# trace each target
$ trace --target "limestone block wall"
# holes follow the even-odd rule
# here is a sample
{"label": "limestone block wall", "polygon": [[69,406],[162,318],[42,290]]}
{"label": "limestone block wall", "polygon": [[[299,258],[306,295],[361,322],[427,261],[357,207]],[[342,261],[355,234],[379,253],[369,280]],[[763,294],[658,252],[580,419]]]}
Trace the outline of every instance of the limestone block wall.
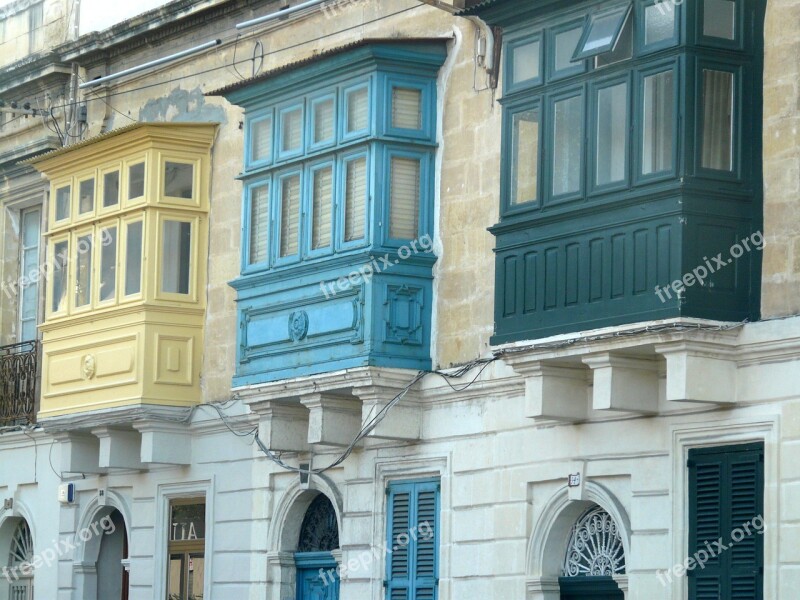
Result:
{"label": "limestone block wall", "polygon": [[762,315],[766,317],[791,315],[800,313],[800,59],[800,3],[796,0],[770,0],[767,4],[765,35],[764,99],[764,224],[767,243],[763,256]]}

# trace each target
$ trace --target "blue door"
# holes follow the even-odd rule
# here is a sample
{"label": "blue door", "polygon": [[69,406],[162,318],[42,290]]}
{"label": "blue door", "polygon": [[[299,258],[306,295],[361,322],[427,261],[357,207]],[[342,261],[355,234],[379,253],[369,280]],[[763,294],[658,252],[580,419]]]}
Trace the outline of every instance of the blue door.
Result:
{"label": "blue door", "polygon": [[297,568],[297,593],[296,600],[339,600],[339,577],[336,569],[337,565],[332,555],[328,552],[295,553],[295,561]]}
{"label": "blue door", "polygon": [[560,590],[560,600],[623,600],[624,596],[623,593],[611,577],[604,577],[584,576],[580,577],[559,578]]}

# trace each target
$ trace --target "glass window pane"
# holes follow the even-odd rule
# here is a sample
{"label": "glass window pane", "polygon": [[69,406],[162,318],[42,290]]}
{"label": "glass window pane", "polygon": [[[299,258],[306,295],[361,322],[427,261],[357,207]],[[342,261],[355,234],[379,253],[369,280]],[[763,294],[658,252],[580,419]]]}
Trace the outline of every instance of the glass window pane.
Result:
{"label": "glass window pane", "polygon": [[420,89],[404,88],[392,88],[392,125],[394,128],[418,130],[422,129],[422,93]]}
{"label": "glass window pane", "polygon": [[364,157],[348,161],[346,168],[344,230],[344,238],[345,242],[362,239],[365,235],[365,222],[367,198],[367,159]]}
{"label": "glass window pane", "polygon": [[325,167],[313,171],[313,201],[312,246],[313,250],[330,247],[332,235],[333,184],[333,167]]}
{"label": "glass window pane", "polygon": [[601,16],[592,16],[590,20],[585,38],[579,52],[580,56],[586,57],[610,51],[614,47],[624,19],[630,10],[630,7],[624,7]]}
{"label": "glass window pane", "polygon": [[604,185],[625,180],[627,157],[628,107],[627,82],[615,86],[599,89],[597,99],[597,147],[596,180],[597,185]]}
{"label": "glass window pane", "polygon": [[269,185],[261,185],[250,189],[250,225],[249,248],[249,263],[254,264],[266,262],[268,256],[269,204]]}
{"label": "glass window pane", "polygon": [[139,221],[127,224],[126,239],[126,255],[125,259],[126,263],[125,274],[125,296],[141,293],[142,257],[142,244],[143,222]]}
{"label": "glass window pane", "polygon": [[280,257],[297,255],[299,248],[300,210],[300,196],[301,180],[299,175],[292,175],[281,180],[281,222]]}
{"label": "glass window pane", "polygon": [[103,181],[103,207],[109,207],[118,204],[119,200],[120,175],[119,171],[113,171],[108,173],[104,174]]}
{"label": "glass window pane", "polygon": [[81,307],[90,304],[91,300],[92,270],[92,256],[93,242],[91,233],[77,238],[77,242],[75,262],[75,307]]}
{"label": "glass window pane", "polygon": [[84,214],[93,211],[94,207],[94,195],[95,193],[94,178],[79,182],[79,214]]}
{"label": "glass window pane", "polygon": [[163,293],[188,294],[189,289],[191,262],[191,223],[179,221],[165,220],[163,224],[162,289]]}
{"label": "glass window pane", "polygon": [[189,504],[174,504],[171,506],[170,531],[169,541],[194,541],[203,540],[205,537],[206,516],[205,518],[206,504],[203,502],[196,502]]}
{"label": "glass window pane", "polygon": [[559,71],[573,67],[577,65],[579,61],[573,62],[573,57],[581,37],[582,31],[580,27],[557,34],[555,37],[555,71]]}
{"label": "glass window pane", "polygon": [[272,153],[272,119],[268,118],[254,122],[251,128],[251,151],[252,161],[267,161],[271,159]]}
{"label": "glass window pane", "polygon": [[184,600],[184,584],[183,580],[184,566],[184,562],[186,559],[186,554],[170,554],[168,574],[167,596],[168,600]]}
{"label": "glass window pane", "polygon": [[709,37],[713,37],[731,40],[735,40],[736,22],[736,5],[734,0],[704,0],[703,34]]}
{"label": "glass window pane", "polygon": [[204,553],[193,553],[189,555],[188,570],[188,583],[187,596],[189,600],[195,599],[202,600],[203,596],[204,574]]}
{"label": "glass window pane", "polygon": [[333,99],[328,99],[317,102],[314,106],[314,144],[331,141],[334,137],[335,127],[335,116],[334,103]]}
{"label": "glass window pane", "polygon": [[553,160],[553,195],[557,196],[579,191],[581,183],[581,165],[583,142],[582,97],[574,97],[554,103]]}
{"label": "glass window pane", "polygon": [[516,46],[514,47],[512,56],[513,72],[512,79],[514,83],[519,83],[538,78],[540,74],[540,60],[541,44],[538,40],[533,42]]}
{"label": "glass window pane", "polygon": [[138,198],[144,196],[144,189],[145,167],[144,162],[129,166],[128,189],[128,199]]}
{"label": "glass window pane", "polygon": [[703,168],[729,171],[733,170],[733,122],[734,100],[734,73],[728,72],[703,69],[703,124],[702,147],[702,164]]}
{"label": "glass window pane", "polygon": [[361,88],[347,94],[347,132],[349,133],[368,129],[369,123],[369,107],[368,88]]}
{"label": "glass window pane", "polygon": [[55,217],[56,221],[67,219],[70,215],[70,186],[66,186],[56,189],[56,213]]}
{"label": "glass window pane", "polygon": [[100,274],[100,285],[99,298],[101,302],[114,299],[116,290],[117,247],[117,227],[110,227],[102,230],[101,245]]}
{"label": "glass window pane", "polygon": [[516,113],[513,118],[513,133],[512,178],[511,205],[537,200],[538,194],[538,168],[539,152],[540,118],[539,109]]}
{"label": "glass window pane", "polygon": [[420,204],[420,179],[421,165],[419,159],[393,157],[391,161],[390,223],[390,238],[395,239],[414,239],[418,236]]}
{"label": "glass window pane", "polygon": [[27,278],[20,292],[20,341],[32,340],[37,338],[38,306],[38,278],[33,281],[39,270],[39,255],[41,212],[38,208],[22,211],[22,222],[20,276]]}
{"label": "glass window pane", "polygon": [[164,184],[164,195],[170,197],[189,199],[193,197],[193,177],[194,170],[192,164],[180,163],[165,161]]}
{"label": "glass window pane", "polygon": [[642,174],[648,174],[671,170],[673,166],[674,128],[674,80],[673,71],[668,71],[644,78],[643,133],[642,164]]}
{"label": "glass window pane", "polygon": [[69,247],[69,243],[65,240],[54,244],[53,249],[53,256],[52,297],[51,312],[57,312],[66,310],[67,270]]}
{"label": "glass window pane", "polygon": [[650,45],[669,40],[674,36],[675,26],[676,9],[671,2],[659,1],[655,4],[645,8],[645,44]]}
{"label": "glass window pane", "polygon": [[281,150],[284,152],[291,152],[301,150],[302,146],[302,109],[297,108],[283,113],[282,117]]}

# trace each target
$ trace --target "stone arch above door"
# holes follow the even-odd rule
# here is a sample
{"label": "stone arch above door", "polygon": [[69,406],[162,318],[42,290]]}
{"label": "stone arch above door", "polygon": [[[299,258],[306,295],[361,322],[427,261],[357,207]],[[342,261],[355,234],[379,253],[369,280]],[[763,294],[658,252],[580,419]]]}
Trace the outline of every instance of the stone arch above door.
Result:
{"label": "stone arch above door", "polygon": [[[284,492],[274,510],[268,532],[267,575],[268,582],[267,595],[268,600],[283,600],[287,598],[295,598],[296,574],[295,554],[298,550],[302,528],[309,508],[321,496],[326,497],[333,509],[337,532],[341,533],[343,506],[342,497],[335,485],[323,476],[314,476],[310,484],[305,486],[296,481]],[[331,553],[337,562],[341,564],[341,550],[335,549]]]}
{"label": "stone arch above door", "polygon": [[[527,572],[526,585],[526,600],[559,600],[559,588],[558,579],[563,572],[568,545],[576,524],[591,509],[599,507],[611,517],[617,528],[625,557],[630,556],[630,521],[624,508],[615,496],[604,487],[596,482],[586,481],[582,500],[570,500],[569,489],[566,485],[556,491],[544,507],[535,525],[529,542],[526,563]],[[620,587],[624,590],[626,586],[625,577],[620,578]]]}

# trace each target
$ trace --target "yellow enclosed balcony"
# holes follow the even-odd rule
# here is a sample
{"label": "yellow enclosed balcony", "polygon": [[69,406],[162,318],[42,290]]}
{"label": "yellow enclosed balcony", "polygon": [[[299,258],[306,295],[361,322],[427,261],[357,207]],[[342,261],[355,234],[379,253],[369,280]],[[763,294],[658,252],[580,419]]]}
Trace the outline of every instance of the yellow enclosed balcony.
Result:
{"label": "yellow enclosed balcony", "polygon": [[202,359],[208,232],[210,154],[216,125],[151,123],[134,125],[42,156],[30,162],[50,180],[46,273],[47,285],[45,320],[42,326],[42,392],[39,419],[67,420],[78,413],[123,413],[132,417],[130,409],[191,406],[200,402],[199,373]]}

